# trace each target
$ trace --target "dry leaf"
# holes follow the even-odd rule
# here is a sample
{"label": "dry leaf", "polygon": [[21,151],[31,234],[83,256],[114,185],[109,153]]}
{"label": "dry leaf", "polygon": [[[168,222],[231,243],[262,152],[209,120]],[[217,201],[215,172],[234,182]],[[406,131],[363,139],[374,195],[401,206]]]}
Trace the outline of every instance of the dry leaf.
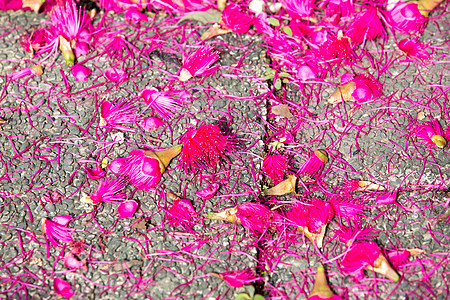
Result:
{"label": "dry leaf", "polygon": [[283,105],[279,105],[272,107],[271,112],[272,110],[272,113],[278,116],[284,117],[287,118],[292,118],[294,117],[290,111],[289,110],[289,106],[284,104]]}
{"label": "dry leaf", "polygon": [[204,23],[217,23],[221,22],[222,12],[212,9],[206,10],[208,11],[195,12],[188,14],[187,14],[183,17],[182,17],[178,23],[180,23],[187,20],[192,20]]}

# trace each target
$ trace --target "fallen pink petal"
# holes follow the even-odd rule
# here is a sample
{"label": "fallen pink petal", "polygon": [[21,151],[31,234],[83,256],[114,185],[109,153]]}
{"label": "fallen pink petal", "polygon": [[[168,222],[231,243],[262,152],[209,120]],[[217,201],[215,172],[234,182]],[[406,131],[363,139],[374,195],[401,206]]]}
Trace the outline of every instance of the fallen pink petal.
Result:
{"label": "fallen pink petal", "polygon": [[127,200],[127,201],[120,203],[117,209],[120,217],[121,219],[133,217],[138,207],[138,203],[136,201],[132,200]]}
{"label": "fallen pink petal", "polygon": [[72,289],[70,283],[58,277],[56,277],[53,282],[53,288],[56,294],[67,299],[70,299],[75,293]]}
{"label": "fallen pink petal", "polygon": [[304,299],[450,299],[447,279],[450,266],[450,216],[449,145],[450,139],[449,2],[441,0],[270,0],[0,0],[0,298],[10,299]]}

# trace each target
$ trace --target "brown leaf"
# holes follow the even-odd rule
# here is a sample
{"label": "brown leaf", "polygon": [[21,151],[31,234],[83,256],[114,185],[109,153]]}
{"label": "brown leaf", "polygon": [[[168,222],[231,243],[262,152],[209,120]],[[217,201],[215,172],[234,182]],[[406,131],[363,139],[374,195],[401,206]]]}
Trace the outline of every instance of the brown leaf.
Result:
{"label": "brown leaf", "polygon": [[292,118],[294,117],[290,111],[288,105],[282,104],[284,105],[279,105],[272,107],[271,112],[272,110],[272,113],[278,116],[284,117],[287,118]]}
{"label": "brown leaf", "polygon": [[146,230],[147,230],[147,220],[144,219],[138,222],[133,224],[132,227],[139,229]]}

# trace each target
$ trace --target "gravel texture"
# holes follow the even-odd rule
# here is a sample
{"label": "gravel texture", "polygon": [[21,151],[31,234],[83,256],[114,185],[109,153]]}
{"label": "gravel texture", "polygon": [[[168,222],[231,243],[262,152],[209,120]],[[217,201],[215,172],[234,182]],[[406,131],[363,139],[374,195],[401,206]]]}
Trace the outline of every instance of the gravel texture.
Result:
{"label": "gravel texture", "polygon": [[[261,35],[229,33],[207,42],[220,51],[219,69],[214,74],[182,83],[174,79],[183,62],[182,53],[189,53],[207,26],[195,21],[177,22],[166,15],[159,15],[137,27],[118,15],[100,13],[96,22],[102,18],[111,26],[115,25],[139,51],[122,61],[102,56],[86,60],[84,65],[93,70],[87,82],[75,80],[60,54],[52,67],[46,67],[43,75],[11,81],[4,75],[33,64],[38,60],[19,45],[20,36],[48,19],[47,15],[28,12],[0,12],[0,87],[0,117],[6,120],[0,131],[0,294],[7,299],[56,299],[53,282],[56,276],[70,283],[77,299],[233,299],[246,288],[233,288],[210,274],[249,268],[257,270],[263,279],[254,286],[268,299],[306,299],[312,288],[317,265],[325,264],[329,283],[335,293],[350,299],[401,299],[408,292],[408,299],[444,299],[448,293],[448,238],[450,234],[447,217],[437,222],[447,209],[450,160],[447,149],[433,149],[417,142],[411,131],[411,123],[420,113],[438,119],[444,129],[449,125],[448,104],[448,16],[447,5],[439,11],[447,18],[430,21],[421,40],[429,42],[433,57],[432,63],[424,63],[404,58],[390,35],[382,52],[379,43],[367,43],[360,63],[339,69],[339,73],[356,72],[371,66],[371,59],[383,65],[387,59],[396,61],[387,71],[376,74],[383,85],[384,98],[357,106],[352,103],[327,105],[326,101],[340,83],[340,77],[328,78],[322,83],[299,83],[293,78],[278,91],[263,77],[274,58]],[[350,179],[368,180],[399,191],[397,203],[377,206],[374,193],[358,193],[355,197],[366,205],[363,222],[378,233],[375,240],[383,251],[419,248],[425,253],[410,258],[410,262],[398,270],[402,277],[397,284],[369,271],[358,284],[351,275],[341,275],[339,259],[346,247],[335,236],[339,221],[335,217],[328,227],[323,249],[319,252],[303,235],[283,240],[283,235],[259,241],[250,235],[240,225],[205,219],[202,215],[246,202],[262,202],[272,207],[279,202],[288,207],[305,192],[299,184],[297,194],[265,199],[259,191],[270,183],[261,171],[262,159],[267,152],[268,136],[282,129],[293,134],[297,140],[282,151],[291,158],[291,169],[296,170],[307,160],[310,150],[327,149],[331,161],[326,167],[322,186],[311,185],[309,191],[318,197],[342,192],[341,185]],[[116,203],[105,202],[96,207],[80,200],[95,190],[98,181],[87,178],[85,167],[96,167],[105,158],[125,157],[133,149],[162,149],[176,144],[187,129],[194,128],[203,122],[221,125],[235,136],[236,146],[214,171],[210,170],[198,176],[184,172],[180,159],[174,159],[157,187],[150,192],[136,191],[131,185],[127,187],[127,196],[140,204],[133,218],[119,219]],[[186,90],[190,95],[179,115],[156,131],[144,132],[138,123],[129,125],[137,132],[124,132],[98,127],[100,102],[121,97],[134,101],[144,117],[151,115],[139,94],[142,89],[150,86],[165,90]],[[51,219],[61,215],[73,216],[69,226],[75,241],[84,241],[84,251],[78,258],[87,260],[87,270],[70,271],[64,265],[64,256],[71,247],[48,247],[41,225],[41,218]],[[193,231],[172,227],[166,219],[166,212],[174,201],[167,193],[175,193],[191,202],[197,214]],[[124,82],[111,82],[102,75],[107,67],[124,68],[130,77]],[[218,194],[210,200],[199,199],[194,193],[214,181],[221,183]],[[54,204],[43,201],[43,193],[58,191],[63,198]],[[293,116],[289,118],[273,114],[273,107],[286,104]],[[69,90],[64,83],[63,73],[67,79]]]}

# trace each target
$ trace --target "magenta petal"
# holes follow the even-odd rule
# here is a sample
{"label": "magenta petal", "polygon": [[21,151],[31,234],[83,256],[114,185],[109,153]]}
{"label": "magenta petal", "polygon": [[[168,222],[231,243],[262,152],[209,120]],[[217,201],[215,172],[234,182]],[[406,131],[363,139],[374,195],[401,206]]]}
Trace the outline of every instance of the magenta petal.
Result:
{"label": "magenta petal", "polygon": [[74,291],[71,288],[71,284],[57,277],[54,279],[53,286],[53,287],[56,293],[61,296],[67,299],[74,295]]}
{"label": "magenta petal", "polygon": [[76,270],[80,268],[86,268],[86,260],[81,260],[83,261],[78,260],[72,253],[73,252],[69,252],[65,255],[64,260],[64,264],[67,268],[72,270]]}
{"label": "magenta petal", "polygon": [[102,166],[97,166],[96,168],[92,168],[86,167],[86,173],[89,178],[95,180],[100,179],[104,177],[106,173],[101,167]]}
{"label": "magenta petal", "polygon": [[211,199],[215,195],[219,188],[219,185],[217,184],[213,184],[208,187],[204,189],[200,190],[195,193],[196,195],[197,196],[204,199]]}
{"label": "magenta petal", "polygon": [[123,163],[126,159],[127,158],[115,158],[108,166],[109,170],[115,174],[119,174],[120,169]]}
{"label": "magenta petal", "polygon": [[393,190],[393,191],[380,195],[376,198],[376,203],[379,204],[391,204],[395,203],[397,198],[397,194],[398,190]]}
{"label": "magenta petal", "polygon": [[298,68],[297,76],[296,76],[298,80],[304,81],[314,79],[318,78],[317,77],[317,75],[315,71],[310,67],[306,65],[303,65]]}
{"label": "magenta petal", "polygon": [[51,220],[52,221],[60,225],[65,226],[69,223],[72,218],[70,215],[61,215],[56,217]]}
{"label": "magenta petal", "polygon": [[146,117],[141,123],[141,125],[145,131],[149,131],[156,130],[162,125],[164,124],[164,121],[158,118],[154,117]]}
{"label": "magenta petal", "polygon": [[75,78],[76,81],[87,81],[87,77],[91,74],[91,70],[88,68],[82,65],[76,64],[72,69],[72,74]]}
{"label": "magenta petal", "polygon": [[118,207],[118,209],[119,215],[121,219],[125,218],[129,218],[133,217],[137,209],[138,205],[138,204],[136,201],[132,200],[127,200],[129,201],[122,202]]}

